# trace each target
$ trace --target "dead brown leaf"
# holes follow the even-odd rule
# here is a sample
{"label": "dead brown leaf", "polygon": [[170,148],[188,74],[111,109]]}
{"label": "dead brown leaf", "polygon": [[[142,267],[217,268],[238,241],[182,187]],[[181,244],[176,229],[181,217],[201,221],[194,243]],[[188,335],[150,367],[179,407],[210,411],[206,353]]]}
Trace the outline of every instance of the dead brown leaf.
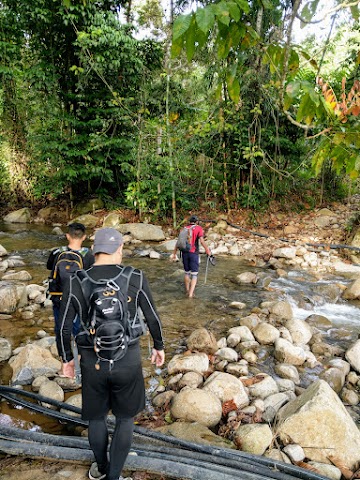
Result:
{"label": "dead brown leaf", "polygon": [[328,458],[332,464],[336,466],[341,472],[345,479],[350,480],[353,476],[354,472],[347,467],[343,462],[342,460],[337,457],[333,455],[329,455]]}

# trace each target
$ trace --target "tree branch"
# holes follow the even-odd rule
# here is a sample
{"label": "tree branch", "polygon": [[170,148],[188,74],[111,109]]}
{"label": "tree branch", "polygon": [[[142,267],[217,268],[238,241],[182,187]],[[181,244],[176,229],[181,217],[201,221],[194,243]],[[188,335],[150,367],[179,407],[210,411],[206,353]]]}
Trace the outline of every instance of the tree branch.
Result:
{"label": "tree branch", "polygon": [[324,14],[323,17],[317,20],[306,20],[297,13],[295,15],[302,23],[307,24],[317,24],[322,22],[327,19],[327,17],[333,13],[337,12],[340,10],[354,6],[358,5],[360,2],[360,0],[357,0],[351,3],[342,3],[332,9],[331,9]]}

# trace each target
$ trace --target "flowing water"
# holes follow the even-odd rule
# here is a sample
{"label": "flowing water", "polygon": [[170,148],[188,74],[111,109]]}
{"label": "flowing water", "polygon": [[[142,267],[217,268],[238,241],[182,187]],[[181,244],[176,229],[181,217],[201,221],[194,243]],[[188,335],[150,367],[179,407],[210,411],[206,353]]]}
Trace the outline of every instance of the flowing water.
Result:
{"label": "flowing water", "polygon": [[[188,299],[184,293],[182,264],[169,262],[169,254],[163,253],[161,260],[155,260],[142,256],[144,245],[133,252],[133,256],[124,258],[123,263],[142,269],[148,278],[157,308],[162,320],[166,349],[167,360],[186,348],[185,340],[194,329],[205,326],[211,329],[218,339],[225,335],[228,329],[237,325],[240,317],[246,315],[263,301],[285,299],[291,302],[295,317],[303,319],[314,313],[327,317],[332,325],[326,332],[327,340],[347,348],[360,334],[360,304],[355,302],[343,302],[337,298],[330,300],[321,293],[326,288],[340,283],[348,284],[350,280],[329,275],[319,281],[312,274],[301,271],[290,271],[287,277],[278,278],[274,270],[266,267],[262,268],[251,266],[240,257],[217,257],[215,266],[207,263],[204,255],[194,299]],[[0,225],[0,243],[11,256],[19,256],[26,265],[15,270],[27,270],[33,277],[32,283],[41,284],[47,277],[46,262],[50,248],[65,244],[63,237],[53,236],[51,227],[34,225]],[[53,335],[52,308],[43,308],[36,313],[35,320],[25,320],[16,314],[10,319],[0,319],[0,336],[5,337],[12,341],[14,348],[28,341],[35,340],[37,332],[42,329]],[[59,428],[56,422],[14,407],[3,401],[0,405],[0,422],[20,425],[30,428],[53,432]],[[260,279],[257,285],[238,285],[235,281],[236,276],[245,271],[252,271],[257,273]],[[154,372],[148,360],[148,343],[145,337],[142,341],[144,357],[144,367],[153,372],[153,379],[159,372]],[[8,384],[11,377],[11,369],[6,365],[0,365],[0,379],[2,384]],[[247,307],[240,311],[229,306],[231,302],[243,302]],[[161,251],[161,245],[151,245],[156,249]],[[152,388],[151,381],[148,389]]]}

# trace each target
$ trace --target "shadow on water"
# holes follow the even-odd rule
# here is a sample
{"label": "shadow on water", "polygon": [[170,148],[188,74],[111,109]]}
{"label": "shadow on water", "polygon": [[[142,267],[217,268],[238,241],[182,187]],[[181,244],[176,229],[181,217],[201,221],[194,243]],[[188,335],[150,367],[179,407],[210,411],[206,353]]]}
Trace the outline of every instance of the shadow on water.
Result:
{"label": "shadow on water", "polygon": [[[237,325],[240,318],[248,314],[263,301],[272,300],[287,300],[291,302],[295,317],[304,319],[315,313],[325,316],[331,321],[332,327],[325,332],[328,341],[339,342],[345,347],[355,340],[360,330],[360,311],[359,304],[349,302],[345,303],[338,299],[321,301],[322,296],[317,291],[325,285],[346,284],[348,280],[331,276],[320,281],[315,278],[311,273],[292,271],[284,278],[278,278],[275,271],[267,267],[262,268],[250,266],[248,262],[238,257],[217,257],[216,266],[209,264],[206,272],[206,258],[203,254],[195,298],[189,299],[185,296],[184,289],[182,264],[169,262],[169,253],[164,253],[159,245],[152,246],[163,254],[160,261],[141,256],[141,247],[134,251],[132,258],[124,258],[123,263],[142,269],[148,279],[158,311],[162,320],[168,361],[174,354],[186,350],[185,340],[194,329],[200,327],[210,328],[218,339],[227,334],[228,329]],[[50,249],[56,246],[66,244],[64,237],[55,236],[51,233],[52,227],[33,225],[0,225],[0,244],[12,255],[19,256],[25,263],[25,267],[17,267],[16,270],[26,269],[33,277],[30,283],[42,283],[47,277],[46,262]],[[52,308],[41,308],[32,320],[25,320],[16,314],[11,319],[0,319],[0,335],[12,341],[14,348],[36,338],[36,334],[41,328],[53,336]],[[15,409],[4,402],[0,403],[0,422],[22,422],[22,427],[36,429],[38,424],[45,431],[54,432],[61,427],[57,423],[23,410]],[[247,270],[258,274],[259,280],[256,285],[238,285],[235,280],[237,275]],[[149,369],[153,374],[150,383],[157,377],[148,359],[148,341],[145,337],[142,343],[144,369]],[[0,383],[7,384],[11,377],[11,368],[6,365],[0,365]],[[241,310],[230,307],[231,302],[241,302],[247,306]],[[264,356],[264,362],[269,361]]]}

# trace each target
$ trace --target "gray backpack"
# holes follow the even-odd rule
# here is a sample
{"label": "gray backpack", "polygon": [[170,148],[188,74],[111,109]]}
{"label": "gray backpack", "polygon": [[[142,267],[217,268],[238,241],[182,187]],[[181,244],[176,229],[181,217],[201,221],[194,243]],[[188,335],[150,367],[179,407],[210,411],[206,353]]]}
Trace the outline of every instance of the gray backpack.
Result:
{"label": "gray backpack", "polygon": [[189,252],[193,245],[194,245],[193,238],[193,229],[194,229],[196,225],[192,225],[188,227],[184,227],[180,232],[178,237],[176,247],[182,252]]}

